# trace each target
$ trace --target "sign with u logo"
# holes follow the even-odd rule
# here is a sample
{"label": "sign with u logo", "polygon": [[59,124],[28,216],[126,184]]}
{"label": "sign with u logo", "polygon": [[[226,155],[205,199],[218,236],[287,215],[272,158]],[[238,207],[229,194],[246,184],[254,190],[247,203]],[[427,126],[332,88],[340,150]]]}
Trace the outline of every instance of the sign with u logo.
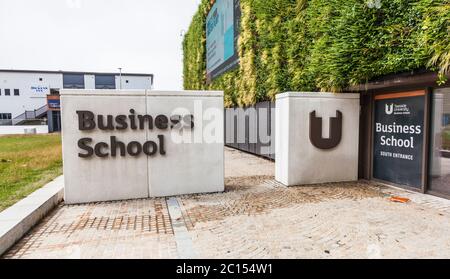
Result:
{"label": "sign with u logo", "polygon": [[288,186],[334,182],[353,181],[358,179],[359,124],[359,115],[360,105],[359,94],[307,93],[292,93],[277,94],[276,104],[275,127],[275,160],[276,166],[275,176],[278,181]]}
{"label": "sign with u logo", "polygon": [[338,116],[330,118],[329,134],[329,138],[324,138],[322,135],[322,125],[323,121],[321,117],[316,117],[316,111],[310,112],[310,140],[313,145],[318,148],[325,150],[332,149],[338,146],[341,141],[342,137],[342,112],[337,109],[336,114]]}
{"label": "sign with u logo", "polygon": [[392,115],[394,111],[394,104],[386,104],[385,107],[385,111],[387,115]]}

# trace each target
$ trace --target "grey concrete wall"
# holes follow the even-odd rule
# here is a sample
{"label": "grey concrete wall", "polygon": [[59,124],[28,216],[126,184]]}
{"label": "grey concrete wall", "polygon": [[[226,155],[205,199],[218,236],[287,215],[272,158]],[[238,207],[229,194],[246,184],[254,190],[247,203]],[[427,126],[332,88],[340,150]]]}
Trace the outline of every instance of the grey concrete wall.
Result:
{"label": "grey concrete wall", "polygon": [[[359,133],[359,113],[360,109],[359,94],[306,93],[284,93],[277,95],[276,99],[275,152],[275,166],[276,180],[288,186],[332,182],[349,181],[358,180],[358,155]],[[322,117],[322,138],[329,138],[329,117],[336,117],[337,109],[343,113],[342,132],[342,138],[340,143],[337,147],[327,150],[319,149],[312,144],[309,137],[310,127],[310,113],[315,110],[318,117]]]}
{"label": "grey concrete wall", "polygon": [[[65,180],[65,200],[67,204],[142,198],[211,192],[219,192],[224,190],[224,176],[223,107],[223,92],[163,92],[159,91],[77,90],[63,90],[61,93],[63,153]],[[159,115],[171,116],[177,114],[194,115],[194,129],[168,130],[149,129],[104,131],[97,128],[91,131],[79,131],[77,111],[86,109],[97,115],[129,115],[129,109],[134,109],[137,115],[150,115],[155,118]],[[118,140],[127,144],[133,141],[143,144],[147,141],[158,141],[158,135],[164,135],[165,155],[157,154],[150,156],[141,153],[138,157],[124,156],[99,158],[95,156],[81,159],[78,155],[81,151],[77,144],[79,139],[89,137],[94,139],[93,144],[104,142],[109,144],[111,136],[116,136]],[[210,134],[216,132],[215,140],[211,140]]]}

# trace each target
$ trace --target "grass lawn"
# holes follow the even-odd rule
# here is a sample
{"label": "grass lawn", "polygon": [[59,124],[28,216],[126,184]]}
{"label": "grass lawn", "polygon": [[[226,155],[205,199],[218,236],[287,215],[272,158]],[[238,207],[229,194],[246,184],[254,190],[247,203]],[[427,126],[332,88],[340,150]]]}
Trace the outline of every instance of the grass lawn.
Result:
{"label": "grass lawn", "polygon": [[62,157],[61,138],[60,134],[50,134],[52,135],[0,136],[0,212],[30,194],[58,176],[62,174]]}
{"label": "grass lawn", "polygon": [[450,130],[448,127],[445,131],[444,129],[443,136],[443,149],[448,150],[450,150]]}

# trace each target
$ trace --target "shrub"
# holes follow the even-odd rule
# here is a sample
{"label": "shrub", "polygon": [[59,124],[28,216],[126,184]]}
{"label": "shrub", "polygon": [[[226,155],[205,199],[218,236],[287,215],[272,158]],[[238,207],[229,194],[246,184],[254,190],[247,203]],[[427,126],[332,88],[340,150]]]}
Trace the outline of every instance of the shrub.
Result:
{"label": "shrub", "polygon": [[183,41],[184,57],[184,88],[193,90],[210,89],[225,90],[225,105],[248,105],[265,100],[273,100],[276,94],[285,91],[325,91],[340,92],[352,85],[362,84],[381,76],[420,69],[439,72],[438,84],[446,83],[445,76],[450,73],[450,0],[254,0],[240,0],[242,14],[239,41],[240,66],[236,69],[226,73],[216,79],[210,84],[206,83],[205,19],[211,4],[209,0],[202,0]]}

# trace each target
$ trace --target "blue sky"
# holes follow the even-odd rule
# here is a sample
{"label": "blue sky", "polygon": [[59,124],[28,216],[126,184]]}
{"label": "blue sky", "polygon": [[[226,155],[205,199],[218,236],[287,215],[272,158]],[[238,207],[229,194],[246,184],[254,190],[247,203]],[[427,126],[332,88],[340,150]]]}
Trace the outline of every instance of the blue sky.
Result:
{"label": "blue sky", "polygon": [[32,0],[0,0],[0,68],[13,69],[69,70],[82,71],[118,71],[117,67],[122,67],[124,72],[155,73],[155,89],[166,89],[175,90],[182,89],[182,53],[181,48],[182,32],[187,29],[200,0]]}

